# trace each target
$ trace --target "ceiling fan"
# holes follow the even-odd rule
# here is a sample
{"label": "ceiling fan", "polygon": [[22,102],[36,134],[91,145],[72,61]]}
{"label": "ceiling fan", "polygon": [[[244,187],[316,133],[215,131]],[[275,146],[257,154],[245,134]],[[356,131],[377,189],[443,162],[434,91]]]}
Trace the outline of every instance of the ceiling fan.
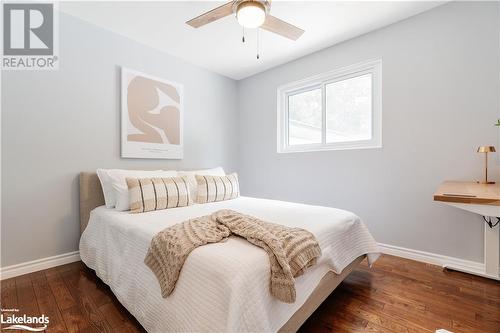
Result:
{"label": "ceiling fan", "polygon": [[222,5],[196,17],[186,22],[190,26],[197,28],[232,14],[235,14],[239,24],[246,28],[261,28],[277,34],[295,41],[304,33],[304,30],[271,15],[269,13],[271,9],[271,0],[235,0]]}

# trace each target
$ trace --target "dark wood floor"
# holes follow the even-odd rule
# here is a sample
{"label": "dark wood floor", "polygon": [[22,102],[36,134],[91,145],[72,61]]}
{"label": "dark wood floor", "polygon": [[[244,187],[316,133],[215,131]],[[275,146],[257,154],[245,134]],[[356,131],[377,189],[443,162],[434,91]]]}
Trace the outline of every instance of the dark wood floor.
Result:
{"label": "dark wood floor", "polygon": [[[302,332],[432,332],[440,328],[455,332],[500,332],[500,283],[471,275],[443,270],[439,267],[383,255],[371,270],[364,263],[339,286],[301,328]],[[70,264],[2,281],[1,286],[1,309],[18,308],[20,314],[49,316],[50,322],[47,332],[145,332],[142,328],[114,297],[109,288],[81,263]]]}

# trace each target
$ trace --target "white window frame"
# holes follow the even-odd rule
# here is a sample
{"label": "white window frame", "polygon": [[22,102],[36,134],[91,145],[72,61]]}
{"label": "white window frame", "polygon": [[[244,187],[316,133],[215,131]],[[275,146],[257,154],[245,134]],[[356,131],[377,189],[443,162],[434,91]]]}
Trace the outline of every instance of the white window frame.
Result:
{"label": "white window frame", "polygon": [[[277,91],[277,149],[278,153],[288,153],[333,150],[382,148],[382,60],[372,60],[338,69],[280,86]],[[329,143],[326,142],[326,85],[351,78],[361,76],[368,74],[372,74],[372,138],[369,140]],[[288,128],[289,124],[288,117],[288,97],[295,94],[316,89],[319,88],[322,90],[322,143],[314,144],[288,145]]]}

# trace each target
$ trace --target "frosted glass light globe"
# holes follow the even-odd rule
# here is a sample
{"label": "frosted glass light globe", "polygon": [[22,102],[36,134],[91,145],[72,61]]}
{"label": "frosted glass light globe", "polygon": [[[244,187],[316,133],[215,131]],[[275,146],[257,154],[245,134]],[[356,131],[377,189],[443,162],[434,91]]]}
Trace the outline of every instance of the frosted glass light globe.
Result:
{"label": "frosted glass light globe", "polygon": [[247,1],[240,4],[237,9],[236,16],[239,24],[246,28],[256,28],[261,26],[264,22],[266,17],[266,13],[264,5],[259,2],[255,1]]}

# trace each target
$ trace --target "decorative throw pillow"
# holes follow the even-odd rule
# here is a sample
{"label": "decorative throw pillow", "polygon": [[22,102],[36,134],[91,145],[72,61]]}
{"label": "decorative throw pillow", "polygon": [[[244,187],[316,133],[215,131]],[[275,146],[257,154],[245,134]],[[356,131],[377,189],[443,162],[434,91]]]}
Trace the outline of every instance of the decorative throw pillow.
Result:
{"label": "decorative throw pillow", "polygon": [[198,188],[197,182],[195,176],[197,175],[226,176],[226,174],[221,166],[216,168],[191,171],[178,171],[178,176],[184,177],[188,183],[189,188],[191,197],[195,201],[197,197],[197,186]]}
{"label": "decorative throw pillow", "polygon": [[188,186],[186,180],[181,177],[169,177],[167,178],[127,178],[126,181],[129,189],[130,209],[130,213],[139,213],[170,208],[187,206],[192,204]]}
{"label": "decorative throw pillow", "polygon": [[239,195],[239,188],[238,177],[236,173],[232,173],[232,174],[225,176],[195,175],[198,186],[196,203],[206,203],[227,200],[237,198]]}
{"label": "decorative throw pillow", "polygon": [[157,178],[176,177],[178,176],[177,172],[173,170],[169,171],[158,170],[154,171],[126,170],[118,170],[121,172],[113,173],[109,173],[109,178],[112,184],[113,189],[116,197],[115,209],[119,211],[126,211],[130,209],[129,202],[130,204],[129,192],[127,183],[125,178],[136,178],[140,179],[145,178]]}

